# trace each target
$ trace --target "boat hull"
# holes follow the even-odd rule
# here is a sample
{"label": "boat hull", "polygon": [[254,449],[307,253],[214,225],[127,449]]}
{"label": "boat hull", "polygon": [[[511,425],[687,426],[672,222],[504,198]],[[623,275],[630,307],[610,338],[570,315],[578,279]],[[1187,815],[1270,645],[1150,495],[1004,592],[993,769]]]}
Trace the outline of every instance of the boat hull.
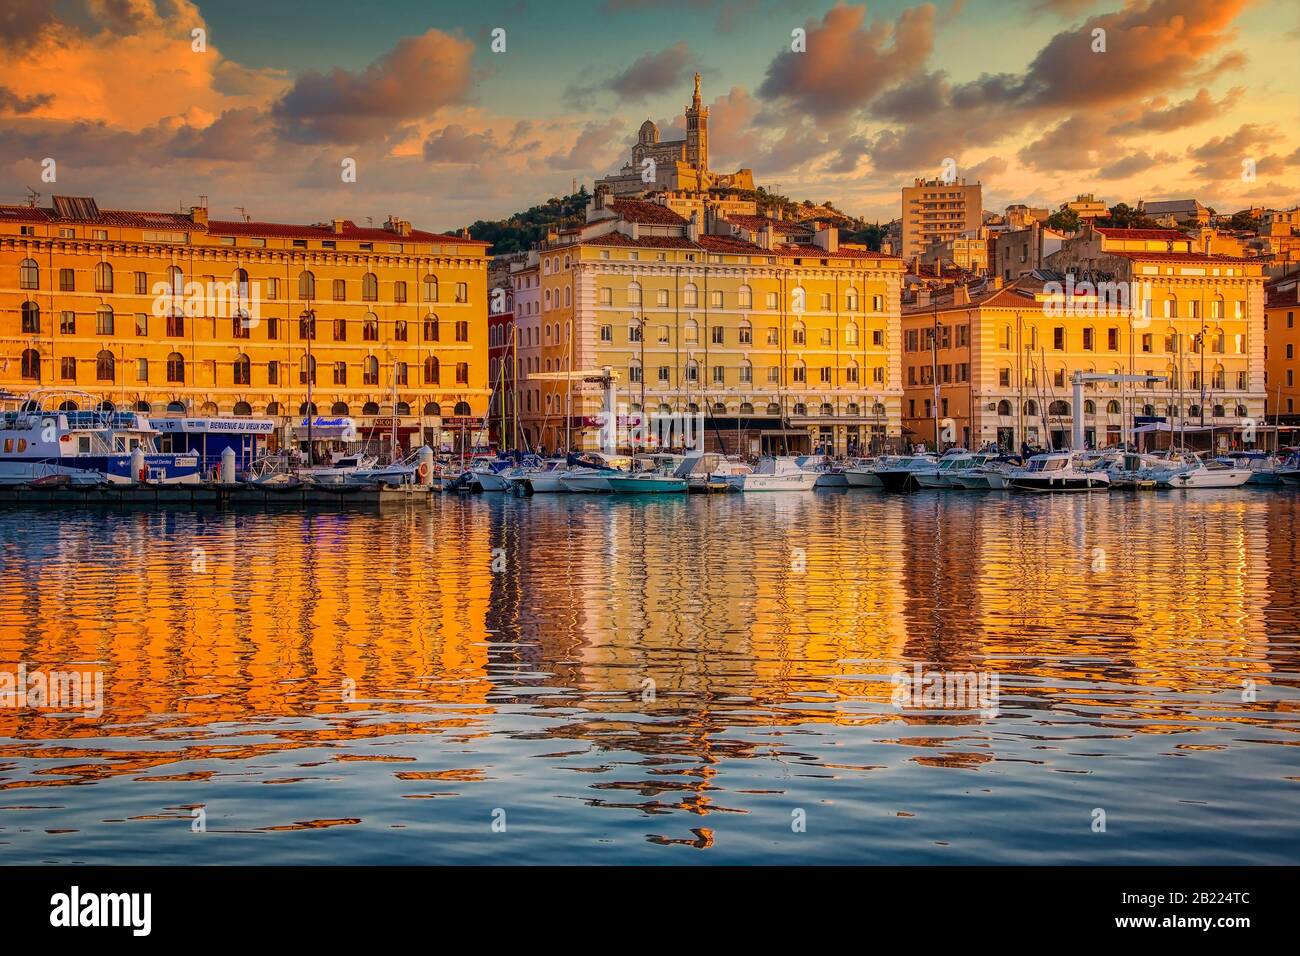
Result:
{"label": "boat hull", "polygon": [[1009,480],[1012,490],[1043,493],[1102,490],[1108,490],[1109,482],[1104,477],[1088,475],[1078,475],[1064,478],[1032,477],[1014,477]]}
{"label": "boat hull", "polygon": [[814,486],[816,488],[846,488],[850,486],[846,475],[842,472],[823,472],[819,474]]}
{"label": "boat hull", "polygon": [[507,480],[498,474],[489,472],[475,472],[474,475],[483,491],[488,492],[503,492],[507,490]]}
{"label": "boat hull", "polygon": [[883,470],[876,473],[885,491],[892,492],[901,492],[912,491],[919,487],[917,475],[911,471],[901,470]]}
{"label": "boat hull", "polygon": [[1250,472],[1208,473],[1194,473],[1176,474],[1159,479],[1158,485],[1162,488],[1189,490],[1230,488],[1242,486],[1250,480]]}
{"label": "boat hull", "polygon": [[559,479],[560,483],[566,491],[573,493],[609,493],[611,489],[607,477],[600,475],[587,475],[583,476],[564,476]]}
{"label": "boat hull", "polygon": [[917,485],[922,488],[931,489],[941,489],[949,487],[946,476],[942,476],[934,472],[918,473],[914,476]]}
{"label": "boat hull", "polygon": [[883,487],[881,480],[875,472],[864,470],[852,470],[844,472],[849,487],[862,488],[872,488],[879,489]]}
{"label": "boat hull", "polygon": [[687,492],[687,479],[666,477],[660,478],[611,477],[605,480],[609,488],[613,493],[626,495],[649,494],[678,494]]}
{"label": "boat hull", "polygon": [[754,474],[739,476],[734,482],[741,492],[772,492],[811,491],[816,484],[818,476],[813,472],[799,475],[766,475]]}

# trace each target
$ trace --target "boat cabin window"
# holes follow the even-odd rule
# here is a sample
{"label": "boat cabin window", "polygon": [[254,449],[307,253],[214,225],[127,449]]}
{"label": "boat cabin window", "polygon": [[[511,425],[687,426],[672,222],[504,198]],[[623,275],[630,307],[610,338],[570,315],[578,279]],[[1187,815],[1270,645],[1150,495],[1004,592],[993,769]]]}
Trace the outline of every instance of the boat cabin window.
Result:
{"label": "boat cabin window", "polygon": [[20,453],[25,451],[27,447],[27,441],[21,438],[17,440],[17,451]]}
{"label": "boat cabin window", "polygon": [[78,454],[89,454],[91,449],[91,444],[89,436],[78,436]]}
{"label": "boat cabin window", "polygon": [[14,440],[10,438],[4,439],[4,453],[13,453]]}
{"label": "boat cabin window", "polygon": [[126,443],[124,437],[120,436],[115,436],[115,450],[118,452],[122,452],[126,451]]}

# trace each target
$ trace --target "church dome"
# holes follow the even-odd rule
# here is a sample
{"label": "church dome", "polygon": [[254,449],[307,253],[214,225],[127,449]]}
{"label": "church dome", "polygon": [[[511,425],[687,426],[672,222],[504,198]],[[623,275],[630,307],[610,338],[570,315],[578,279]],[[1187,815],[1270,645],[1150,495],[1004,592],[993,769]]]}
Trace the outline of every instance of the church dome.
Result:
{"label": "church dome", "polygon": [[640,128],[638,136],[639,143],[644,144],[651,144],[658,143],[660,138],[657,126],[651,120],[647,119]]}

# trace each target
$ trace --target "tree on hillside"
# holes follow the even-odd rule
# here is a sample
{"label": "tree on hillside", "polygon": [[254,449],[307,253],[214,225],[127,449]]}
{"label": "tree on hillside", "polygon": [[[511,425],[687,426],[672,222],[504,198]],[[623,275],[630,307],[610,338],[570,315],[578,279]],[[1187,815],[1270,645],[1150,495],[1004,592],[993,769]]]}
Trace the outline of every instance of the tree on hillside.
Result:
{"label": "tree on hillside", "polygon": [[1108,217],[1098,217],[1097,224],[1105,227],[1139,229],[1157,228],[1155,222],[1137,209],[1129,206],[1125,203],[1119,203],[1110,208]]}
{"label": "tree on hillside", "polygon": [[1046,226],[1061,233],[1074,233],[1079,229],[1080,223],[1077,211],[1067,208],[1051,214],[1046,221]]}

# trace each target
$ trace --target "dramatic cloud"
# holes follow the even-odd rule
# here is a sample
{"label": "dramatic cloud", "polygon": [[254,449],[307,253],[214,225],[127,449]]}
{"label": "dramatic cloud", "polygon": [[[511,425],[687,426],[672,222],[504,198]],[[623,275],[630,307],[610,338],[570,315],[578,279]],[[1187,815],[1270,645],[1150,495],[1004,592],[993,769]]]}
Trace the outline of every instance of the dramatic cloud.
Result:
{"label": "dramatic cloud", "polygon": [[20,96],[8,87],[0,84],[0,114],[26,114],[31,113],[51,103],[54,98],[52,94],[37,94],[27,97]]}
{"label": "dramatic cloud", "polygon": [[1107,180],[1116,180],[1125,179],[1158,166],[1176,162],[1177,158],[1171,154],[1162,152],[1152,155],[1141,150],[1127,155],[1102,167],[1097,174],[1099,178]]}
{"label": "dramatic cloud", "polygon": [[667,92],[679,88],[687,67],[692,60],[691,52],[684,42],[679,42],[657,53],[643,55],[624,71],[613,77],[609,82],[609,86],[623,101],[640,101],[651,95]]}
{"label": "dramatic cloud", "polygon": [[1192,171],[1194,177],[1208,180],[1240,177],[1243,170],[1243,160],[1255,161],[1257,174],[1266,161],[1272,162],[1277,161],[1277,157],[1265,154],[1263,147],[1277,139],[1274,131],[1254,124],[1243,124],[1234,132],[1228,135],[1212,138],[1199,146],[1188,149],[1188,156],[1199,163]]}
{"label": "dramatic cloud", "polygon": [[567,153],[552,153],[546,161],[554,169],[567,170],[581,170],[589,173],[608,167],[613,158],[613,146],[623,126],[623,122],[618,119],[588,122]]}
{"label": "dramatic cloud", "polygon": [[498,148],[494,137],[491,131],[472,133],[463,126],[456,124],[452,124],[429,135],[423,145],[423,154],[425,159],[434,163],[450,163],[454,164],[482,162],[484,156],[496,153]]}
{"label": "dramatic cloud", "polygon": [[877,20],[864,27],[866,8],[861,6],[837,6],[826,12],[820,24],[810,19],[806,24],[807,52],[783,51],[768,65],[766,77],[758,91],[761,96],[784,100],[794,108],[818,117],[841,115],[864,107],[876,94],[901,81],[925,63],[933,48],[936,11],[930,4],[904,10],[893,23]]}
{"label": "dramatic cloud", "polygon": [[1111,134],[1120,135],[1151,132],[1168,132],[1205,122],[1222,114],[1233,106],[1245,90],[1240,87],[1234,87],[1217,103],[1207,89],[1202,88],[1191,98],[1170,106],[1163,96],[1145,105],[1143,114],[1134,120],[1118,125],[1111,130]]}
{"label": "dramatic cloud", "polygon": [[272,111],[283,136],[303,143],[347,143],[363,141],[385,134],[395,122],[430,116],[446,105],[464,102],[471,85],[470,59],[474,50],[473,42],[432,29],[422,35],[400,39],[394,48],[358,74],[336,68],[328,73],[310,71],[299,76],[289,91],[275,104]]}

